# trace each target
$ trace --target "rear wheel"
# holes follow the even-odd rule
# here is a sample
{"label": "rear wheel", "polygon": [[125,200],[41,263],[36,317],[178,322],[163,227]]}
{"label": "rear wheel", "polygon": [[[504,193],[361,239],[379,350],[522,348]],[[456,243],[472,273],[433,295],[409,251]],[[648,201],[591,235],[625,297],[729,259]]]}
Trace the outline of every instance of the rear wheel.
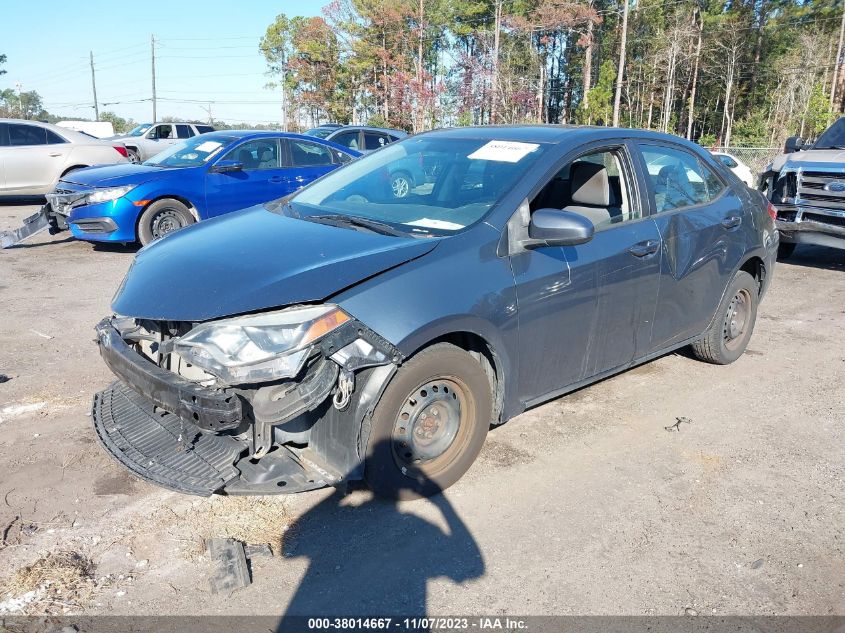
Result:
{"label": "rear wheel", "polygon": [[391,177],[391,188],[395,198],[403,198],[409,195],[413,186],[412,180],[409,174],[402,172],[398,172]]}
{"label": "rear wheel", "polygon": [[451,344],[439,343],[420,352],[401,367],[387,388],[374,412],[365,465],[365,477],[372,490],[380,496],[396,499],[413,499],[434,495],[456,482],[469,468],[482,448],[492,416],[492,399],[489,379],[482,365],[466,352]]}
{"label": "rear wheel", "polygon": [[701,360],[715,364],[728,364],[733,362],[743,354],[751,337],[756,319],[759,290],[757,281],[747,272],[738,271],[729,285],[713,323],[701,339],[692,345],[695,356]]}
{"label": "rear wheel", "polygon": [[138,151],[132,148],[126,148],[127,153],[127,157],[130,162],[134,164],[138,164],[142,163],[140,155]]}
{"label": "rear wheel", "polygon": [[146,245],[166,235],[191,224],[195,221],[187,206],[177,200],[171,199],[163,199],[150,204],[141,215],[138,226],[138,238],[142,245]]}
{"label": "rear wheel", "polygon": [[777,255],[778,259],[786,259],[792,256],[795,250],[797,245],[794,243],[780,242],[778,248],[778,253]]}

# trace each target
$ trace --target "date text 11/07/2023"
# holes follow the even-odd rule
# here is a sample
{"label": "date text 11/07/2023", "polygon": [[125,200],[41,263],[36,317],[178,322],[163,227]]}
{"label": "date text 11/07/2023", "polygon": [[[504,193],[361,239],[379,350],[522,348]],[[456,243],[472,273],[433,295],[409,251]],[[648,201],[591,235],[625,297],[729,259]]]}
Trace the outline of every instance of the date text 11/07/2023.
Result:
{"label": "date text 11/07/2023", "polygon": [[480,616],[471,618],[463,617],[429,617],[393,618],[387,617],[309,618],[307,624],[309,630],[366,630],[433,631],[486,630],[526,630],[528,626],[526,621],[520,618],[502,617],[488,617]]}

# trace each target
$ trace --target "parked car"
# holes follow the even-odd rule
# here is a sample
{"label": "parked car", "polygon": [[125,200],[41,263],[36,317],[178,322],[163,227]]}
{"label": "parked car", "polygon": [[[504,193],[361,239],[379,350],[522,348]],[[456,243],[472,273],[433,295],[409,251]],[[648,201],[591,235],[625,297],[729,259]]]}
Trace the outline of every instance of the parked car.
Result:
{"label": "parked car", "polygon": [[172,145],[189,138],[202,134],[214,131],[213,126],[183,122],[175,123],[147,123],[139,125],[126,134],[114,137],[114,140],[122,141],[126,147],[130,161],[134,163],[140,163],[145,161]]}
{"label": "parked car", "polygon": [[317,127],[308,130],[304,132],[305,135],[314,136],[320,138],[325,138],[340,128],[344,127],[344,125],[335,123],[324,123]]}
{"label": "parked car", "polygon": [[765,170],[760,180],[760,187],[777,210],[777,227],[780,233],[779,257],[784,258],[791,256],[798,244],[803,243],[845,249],[845,151],[845,116],[834,122],[814,143],[806,144],[800,137],[790,137],[786,142],[784,154],[776,158]]}
{"label": "parked car", "polygon": [[127,152],[123,144],[115,141],[103,141],[82,133],[53,125],[29,120],[0,119],[0,196],[21,196],[42,195],[53,190],[60,177],[80,168],[94,165],[127,163]]}
{"label": "parked car", "polygon": [[81,240],[125,243],[139,241],[145,245],[171,232],[193,223],[287,195],[352,159],[360,154],[319,139],[278,132],[220,131],[192,138],[170,147],[143,164],[93,168],[74,172],[59,182],[55,192],[47,196],[53,212],[62,215],[74,236]]}
{"label": "parked car", "polygon": [[[353,162],[287,198],[189,228],[141,251],[114,297],[111,316],[96,327],[101,355],[119,380],[96,395],[92,418],[103,446],[133,473],[167,488],[194,494],[270,494],[302,491],[362,478],[380,495],[408,497],[435,494],[458,480],[476,459],[489,429],[540,403],[687,345],[703,361],[727,365],[744,353],[752,334],[759,304],[771,282],[778,242],[772,212],[762,194],[742,185],[704,149],[677,137],[640,130],[543,126],[444,129],[411,137]],[[394,163],[437,155],[442,163],[431,189],[396,200],[387,175]],[[665,166],[654,177],[644,167],[658,159]],[[686,175],[692,171],[703,186],[691,186]]]}
{"label": "parked car", "polygon": [[408,136],[404,131],[385,128],[362,126],[343,126],[325,137],[326,139],[350,149],[362,152],[368,152],[376,150]]}
{"label": "parked car", "polygon": [[710,152],[729,169],[744,183],[748,186],[754,188],[755,186],[754,177],[752,171],[748,166],[735,156],[726,152]]}

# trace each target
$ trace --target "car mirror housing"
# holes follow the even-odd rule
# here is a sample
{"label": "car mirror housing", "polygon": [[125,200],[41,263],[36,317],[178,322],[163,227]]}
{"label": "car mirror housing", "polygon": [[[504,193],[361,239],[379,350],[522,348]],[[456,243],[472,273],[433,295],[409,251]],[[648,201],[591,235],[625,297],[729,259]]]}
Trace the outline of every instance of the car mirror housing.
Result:
{"label": "car mirror housing", "polygon": [[214,173],[222,173],[242,171],[244,166],[241,162],[234,160],[220,160],[209,170]]}
{"label": "car mirror housing", "polygon": [[792,153],[803,149],[804,145],[804,139],[798,136],[791,136],[786,139],[784,149],[785,153]]}
{"label": "car mirror housing", "polygon": [[550,208],[544,208],[536,211],[532,214],[528,229],[529,243],[525,244],[526,247],[551,246],[571,246],[585,243],[591,240],[595,231],[593,223],[587,218],[576,213]]}

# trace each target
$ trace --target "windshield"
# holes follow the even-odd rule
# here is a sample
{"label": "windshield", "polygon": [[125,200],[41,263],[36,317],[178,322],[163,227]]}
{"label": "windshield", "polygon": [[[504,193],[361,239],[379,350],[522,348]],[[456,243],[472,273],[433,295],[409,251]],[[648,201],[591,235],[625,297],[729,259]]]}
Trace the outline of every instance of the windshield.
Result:
{"label": "windshield", "polygon": [[839,119],[828,128],[819,138],[813,146],[813,149],[840,149],[845,148],[845,117]]}
{"label": "windshield", "polygon": [[215,134],[204,134],[176,144],[170,147],[143,163],[147,165],[165,167],[193,167],[203,165],[233,141],[237,137]]}
{"label": "windshield", "polygon": [[152,124],[142,124],[137,126],[127,133],[126,136],[130,136],[134,137],[143,135],[147,130],[149,130]]}
{"label": "windshield", "polygon": [[319,180],[292,198],[290,204],[293,211],[303,217],[331,214],[350,216],[383,222],[411,234],[452,234],[480,220],[524,175],[546,151],[546,145],[484,139],[446,138],[435,136],[422,136],[389,145]]}

